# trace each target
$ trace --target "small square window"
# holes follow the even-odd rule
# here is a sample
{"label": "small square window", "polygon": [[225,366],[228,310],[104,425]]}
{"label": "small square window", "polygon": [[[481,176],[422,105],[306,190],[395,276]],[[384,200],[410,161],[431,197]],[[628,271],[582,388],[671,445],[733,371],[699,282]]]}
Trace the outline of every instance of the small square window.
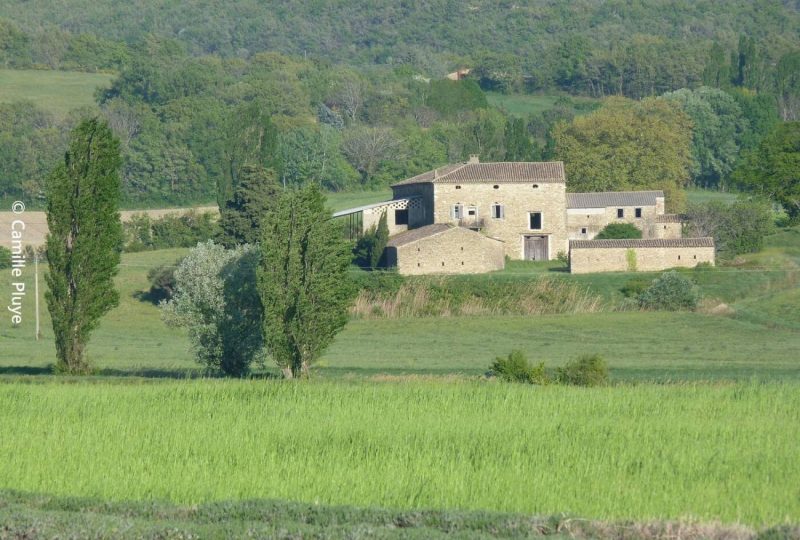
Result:
{"label": "small square window", "polygon": [[617,218],[624,218],[624,209],[622,208],[618,208],[617,211]]}
{"label": "small square window", "polygon": [[635,217],[637,218],[641,218],[642,216],[642,208],[636,208],[635,211]]}
{"label": "small square window", "polygon": [[538,230],[542,229],[542,212],[531,212],[529,215],[529,224],[531,230]]}
{"label": "small square window", "polygon": [[409,221],[408,216],[408,209],[401,209],[403,210],[397,209],[399,210],[395,210],[395,225],[408,225]]}
{"label": "small square window", "polygon": [[582,228],[581,230],[581,234],[587,234],[587,228]]}

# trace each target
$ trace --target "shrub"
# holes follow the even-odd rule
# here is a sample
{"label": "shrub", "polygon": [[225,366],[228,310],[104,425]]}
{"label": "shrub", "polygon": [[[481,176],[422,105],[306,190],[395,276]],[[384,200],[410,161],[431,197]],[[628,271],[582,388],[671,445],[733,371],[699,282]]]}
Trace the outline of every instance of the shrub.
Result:
{"label": "shrub", "polygon": [[357,242],[353,252],[355,265],[365,269],[373,269],[381,266],[385,266],[383,256],[389,237],[389,233],[386,213],[384,211],[376,227],[375,224],[368,230],[364,234]]}
{"label": "shrub", "polygon": [[380,295],[392,295],[397,293],[405,282],[403,276],[397,272],[390,269],[383,269],[378,271],[368,272],[354,272],[353,277],[357,288],[361,291],[365,291],[371,294]]}
{"label": "shrub", "polygon": [[531,366],[528,361],[523,352],[519,350],[514,350],[506,357],[497,357],[490,367],[490,374],[506,382],[513,382],[544,385],[548,382],[545,372],[543,362],[535,366]]}
{"label": "shrub", "polygon": [[557,260],[566,267],[569,267],[570,262],[568,253],[562,250],[557,253]]}
{"label": "shrub", "polygon": [[179,260],[173,265],[160,265],[149,270],[147,274],[147,278],[150,283],[150,288],[147,296],[149,300],[156,304],[163,300],[171,300],[176,290],[176,285],[175,270],[181,261]]}
{"label": "shrub", "polygon": [[643,292],[649,288],[652,283],[651,279],[643,277],[635,277],[630,279],[620,288],[620,292],[627,298],[638,298]]}
{"label": "shrub", "polygon": [[11,254],[10,250],[0,245],[0,269],[10,268],[12,263]]}
{"label": "shrub", "polygon": [[774,232],[774,215],[770,203],[760,199],[740,199],[731,205],[716,201],[690,205],[687,212],[688,223],[687,228],[688,235],[692,237],[710,236],[714,238],[716,250],[721,258],[729,259],[741,254],[761,251],[763,245],[764,237]]}
{"label": "shrub", "polygon": [[642,232],[640,229],[629,223],[611,223],[599,232],[595,239],[642,239]]}
{"label": "shrub", "polygon": [[129,252],[181,247],[194,247],[200,242],[204,242],[218,235],[218,225],[212,213],[208,212],[201,213],[191,210],[183,214],[168,214],[158,218],[152,218],[145,214],[134,214],[128,221],[123,224],[124,240],[123,250]]}
{"label": "shrub", "polygon": [[607,364],[601,356],[596,354],[592,355],[584,355],[574,360],[569,362],[564,367],[556,369],[556,381],[560,384],[590,387],[607,385],[609,381],[609,374]]}
{"label": "shrub", "polygon": [[256,286],[256,269],[259,259],[258,249],[251,245],[245,245],[229,250],[209,241],[197,245],[181,262],[175,271],[176,288],[172,300],[161,303],[162,319],[170,326],[188,328],[189,339],[197,361],[212,371],[231,376],[243,376],[249,373],[251,364],[263,361],[262,306]]}
{"label": "shrub", "polygon": [[639,306],[645,309],[670,311],[689,310],[696,310],[700,297],[698,288],[692,281],[673,270],[662,274],[659,278],[655,279],[647,289],[639,295]]}

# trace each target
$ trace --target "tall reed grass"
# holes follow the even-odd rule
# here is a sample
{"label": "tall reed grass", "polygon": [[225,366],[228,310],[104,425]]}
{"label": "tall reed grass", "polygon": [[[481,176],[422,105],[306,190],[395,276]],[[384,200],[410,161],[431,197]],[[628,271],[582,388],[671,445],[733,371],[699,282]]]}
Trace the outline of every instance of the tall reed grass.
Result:
{"label": "tall reed grass", "polygon": [[651,519],[691,517],[759,525],[800,519],[800,388],[795,384],[754,384],[662,386],[646,385],[592,389],[517,386],[478,382],[440,382],[368,383],[347,381],[299,383],[201,380],[142,385],[96,384],[0,384],[0,488],[117,500],[156,499],[185,503],[230,499],[271,498],[299,501],[395,508],[477,509],[545,514],[565,512],[591,518]]}
{"label": "tall reed grass", "polygon": [[396,318],[429,316],[444,317],[450,316],[529,315],[588,313],[600,311],[607,307],[600,296],[591,293],[586,287],[561,279],[549,278],[521,281],[461,280],[452,278],[434,277],[409,279],[396,289],[362,289],[351,308],[351,315],[361,318]]}

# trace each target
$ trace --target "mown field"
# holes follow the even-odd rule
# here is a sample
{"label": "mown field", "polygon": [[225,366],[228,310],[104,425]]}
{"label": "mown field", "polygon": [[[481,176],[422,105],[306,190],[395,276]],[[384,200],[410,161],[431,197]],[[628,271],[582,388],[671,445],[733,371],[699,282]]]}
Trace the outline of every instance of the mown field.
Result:
{"label": "mown field", "polygon": [[687,518],[761,525],[800,519],[800,448],[800,395],[797,384],[647,385],[593,389],[517,386],[483,382],[321,382],[297,384],[265,381],[187,381],[144,385],[110,384],[0,384],[0,488],[100,498],[104,500],[153,499],[185,503],[258,498],[405,509],[424,508],[507,511],[541,515],[561,512],[602,519],[658,519]]}
{"label": "mown field", "polygon": [[0,102],[11,102],[23,100],[31,101],[41,108],[60,115],[64,115],[71,110],[81,107],[95,105],[94,93],[97,88],[109,86],[113,76],[109,74],[43,70],[20,70],[0,69]]}
{"label": "mown field", "polygon": [[[742,259],[739,265],[685,273],[701,286],[707,312],[685,313],[614,311],[613,306],[622,299],[621,289],[632,279],[652,278],[656,275],[613,273],[574,277],[559,270],[556,264],[511,263],[506,271],[492,275],[452,278],[455,289],[490,291],[506,282],[525,283],[541,279],[560,279],[576,284],[609,305],[598,312],[533,316],[507,315],[395,318],[358,318],[351,321],[319,362],[318,376],[433,374],[481,375],[494,357],[518,347],[532,359],[556,367],[582,353],[601,353],[611,365],[613,376],[619,380],[765,379],[800,378],[800,311],[797,307],[800,257],[800,230],[791,228],[769,238],[765,251]],[[157,307],[142,297],[148,286],[146,272],[157,264],[172,264],[187,251],[181,249],[125,254],[117,281],[122,302],[103,319],[90,344],[87,352],[104,375],[182,376],[197,371],[184,332],[166,327],[160,319]],[[12,329],[7,318],[0,327],[0,373],[10,376],[49,373],[55,356],[49,319],[41,292],[42,340],[34,340],[33,267],[26,268],[27,295],[24,303],[22,327]],[[6,303],[11,291],[10,273],[0,272],[0,285]],[[715,312],[720,303],[727,303],[727,309]]]}

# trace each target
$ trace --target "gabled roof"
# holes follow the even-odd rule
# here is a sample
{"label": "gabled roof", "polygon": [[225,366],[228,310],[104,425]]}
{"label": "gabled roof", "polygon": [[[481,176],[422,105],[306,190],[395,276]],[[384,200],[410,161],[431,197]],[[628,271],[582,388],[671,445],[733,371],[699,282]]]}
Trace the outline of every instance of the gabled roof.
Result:
{"label": "gabled roof", "polygon": [[443,184],[464,183],[524,183],[528,182],[549,183],[565,183],[565,177],[563,163],[558,161],[556,162],[495,162],[483,163],[471,162],[446,166],[426,172],[406,180],[393,184],[393,186],[422,183],[439,183]]}
{"label": "gabled roof", "polygon": [[678,214],[661,214],[655,216],[655,223],[682,223],[687,220],[685,216]]}
{"label": "gabled roof", "polygon": [[400,233],[390,238],[387,243],[387,246],[392,247],[398,247],[432,236],[442,233],[454,227],[454,225],[446,223],[439,223],[425,226]]}
{"label": "gabled roof", "polygon": [[710,247],[714,247],[714,240],[710,237],[701,237],[699,238],[663,239],[626,239],[604,240],[570,240],[569,245],[570,249],[616,248],[666,248],[683,247],[687,248]]}
{"label": "gabled roof", "polygon": [[632,191],[610,192],[574,193],[567,193],[567,208],[601,208],[617,206],[656,206],[656,198],[664,198],[664,192],[660,191]]}

